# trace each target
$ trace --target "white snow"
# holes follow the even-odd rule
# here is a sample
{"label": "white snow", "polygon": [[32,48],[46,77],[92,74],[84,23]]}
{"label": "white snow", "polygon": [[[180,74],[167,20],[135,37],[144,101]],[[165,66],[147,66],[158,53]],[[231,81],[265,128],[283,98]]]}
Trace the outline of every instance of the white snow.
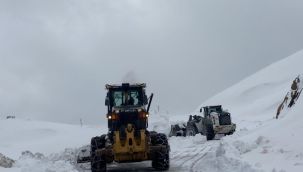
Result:
{"label": "white snow", "polygon": [[[70,162],[66,162],[69,157],[53,158],[64,155],[69,151],[65,148],[77,148],[89,144],[92,136],[100,135],[106,131],[106,127],[80,126],[39,121],[35,121],[19,119],[10,119],[8,120],[0,120],[0,152],[6,156],[17,161],[13,169],[24,172],[57,171],[70,171],[74,170],[74,166],[71,165]],[[34,157],[21,155],[24,151],[29,151],[36,155]],[[12,171],[12,169],[2,169],[0,166],[0,171]],[[38,157],[41,153],[45,158]],[[70,154],[75,153],[70,150]]]}
{"label": "white snow", "polygon": [[[285,110],[278,119],[274,119],[277,108],[290,88],[292,82],[299,74],[303,74],[303,50],[291,56],[269,66],[210,99],[202,104],[193,114],[199,114],[199,108],[205,105],[214,105],[221,104],[232,113],[233,120],[237,125],[237,130],[234,135],[223,137],[217,135],[217,140],[207,141],[204,136],[198,135],[194,137],[173,137],[169,140],[171,147],[171,166],[170,171],[213,172],[303,172],[303,150],[302,146],[303,138],[303,98],[299,99],[293,108]],[[17,119],[0,120],[0,153],[17,161],[11,169],[0,168],[0,172],[17,172],[82,171],[75,164],[75,157],[79,147],[89,144],[91,137],[107,132],[107,126],[94,127],[90,126],[81,126]],[[151,114],[149,124],[151,130],[169,133],[170,124],[187,121],[189,115]],[[150,162],[138,166],[140,171],[150,170]],[[136,169],[136,164],[131,164],[132,168]]]}

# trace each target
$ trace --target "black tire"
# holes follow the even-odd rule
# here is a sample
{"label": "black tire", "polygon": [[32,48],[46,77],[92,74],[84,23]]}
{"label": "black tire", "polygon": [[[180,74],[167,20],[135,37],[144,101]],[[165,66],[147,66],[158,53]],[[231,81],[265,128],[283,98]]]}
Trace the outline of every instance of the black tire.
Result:
{"label": "black tire", "polygon": [[91,160],[91,171],[94,172],[106,172],[107,170],[106,165],[106,161],[100,156],[94,156]]}
{"label": "black tire", "polygon": [[105,147],[105,139],[106,135],[102,135],[101,137],[93,137],[91,140],[91,171],[94,172],[105,172],[107,171],[106,166],[106,162],[105,157],[100,156],[96,154],[96,150],[99,149],[101,149]]}
{"label": "black tire", "polygon": [[215,135],[213,128],[214,127],[210,124],[206,125],[206,135],[207,141],[212,140],[214,139]]}
{"label": "black tire", "polygon": [[186,136],[194,136],[198,133],[196,128],[194,128],[196,127],[192,125],[188,125],[186,128]]}
{"label": "black tire", "polygon": [[169,159],[169,147],[168,140],[165,134],[157,133],[159,134],[154,135],[151,137],[153,146],[154,145],[165,145],[166,147],[166,149],[159,150],[155,152],[152,161],[152,167],[157,170],[161,171],[165,171],[169,169],[170,164]]}
{"label": "black tire", "polygon": [[226,135],[233,135],[235,131],[236,130],[233,130]]}

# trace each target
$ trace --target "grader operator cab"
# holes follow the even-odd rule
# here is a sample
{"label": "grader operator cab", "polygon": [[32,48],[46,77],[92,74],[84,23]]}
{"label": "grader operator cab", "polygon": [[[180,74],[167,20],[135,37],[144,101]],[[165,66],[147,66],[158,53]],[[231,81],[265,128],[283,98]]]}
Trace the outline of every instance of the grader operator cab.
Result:
{"label": "grader operator cab", "polygon": [[149,132],[147,129],[148,125],[149,109],[153,98],[153,94],[148,98],[145,91],[146,84],[130,84],[126,83],[121,85],[106,85],[107,93],[105,104],[107,107],[108,133],[100,136],[94,137],[91,140],[90,157],[88,158],[91,163],[91,172],[103,172],[107,171],[107,164],[114,162],[118,163],[139,162],[148,160],[152,160],[152,167],[158,170],[169,170],[169,153],[170,149],[166,135],[161,133],[157,133],[153,131]]}

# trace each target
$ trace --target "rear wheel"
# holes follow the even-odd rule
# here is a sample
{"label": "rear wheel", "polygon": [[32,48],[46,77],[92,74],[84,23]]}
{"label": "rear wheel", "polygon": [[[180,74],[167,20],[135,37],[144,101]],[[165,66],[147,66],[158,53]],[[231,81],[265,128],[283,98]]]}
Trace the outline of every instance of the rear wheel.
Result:
{"label": "rear wheel", "polygon": [[206,125],[206,134],[207,140],[213,140],[215,136],[214,129],[213,131],[213,126],[211,124],[207,124],[209,125]]}
{"label": "rear wheel", "polygon": [[232,134],[236,131],[234,130],[233,130],[228,133],[226,134],[229,135],[234,135]]}
{"label": "rear wheel", "polygon": [[94,172],[106,172],[106,161],[104,156],[101,156],[96,153],[96,150],[101,149],[105,147],[105,139],[106,135],[102,135],[101,137],[95,137],[91,139],[91,171]]}
{"label": "rear wheel", "polygon": [[162,145],[166,146],[166,149],[164,149],[156,151],[152,160],[152,167],[156,169],[156,170],[165,171],[169,169],[169,149],[168,140],[166,136],[166,135],[159,133],[152,137],[151,136],[153,145]]}

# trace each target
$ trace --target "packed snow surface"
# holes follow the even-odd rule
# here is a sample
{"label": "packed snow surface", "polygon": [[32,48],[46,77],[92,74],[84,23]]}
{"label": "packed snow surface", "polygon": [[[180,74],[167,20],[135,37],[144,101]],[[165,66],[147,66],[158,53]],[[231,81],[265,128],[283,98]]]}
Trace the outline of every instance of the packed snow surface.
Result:
{"label": "packed snow surface", "polygon": [[[299,74],[303,74],[303,51],[302,51],[271,65],[206,101],[191,114],[200,115],[199,109],[203,106],[220,104],[232,114],[233,122],[237,124],[237,132],[230,136],[216,136],[216,140],[206,141],[206,137],[199,135],[192,137],[173,137],[169,139],[171,147],[171,166],[170,171],[215,172],[303,172],[303,150],[302,146],[303,138],[303,102],[300,98],[292,108],[286,108],[278,120],[274,118],[279,105],[290,88],[292,82]],[[89,126],[81,126],[17,119],[0,120],[0,153],[17,161],[12,168],[0,168],[0,172],[48,172],[52,171],[65,172],[89,171],[89,165],[80,166],[75,163],[75,159],[80,147],[89,144],[91,137],[105,133],[108,127],[104,126],[93,127]],[[170,124],[185,122],[189,115],[155,114],[150,115],[149,129],[169,133]],[[122,165],[114,164],[109,166],[109,171],[153,171],[150,162],[123,164]]]}

